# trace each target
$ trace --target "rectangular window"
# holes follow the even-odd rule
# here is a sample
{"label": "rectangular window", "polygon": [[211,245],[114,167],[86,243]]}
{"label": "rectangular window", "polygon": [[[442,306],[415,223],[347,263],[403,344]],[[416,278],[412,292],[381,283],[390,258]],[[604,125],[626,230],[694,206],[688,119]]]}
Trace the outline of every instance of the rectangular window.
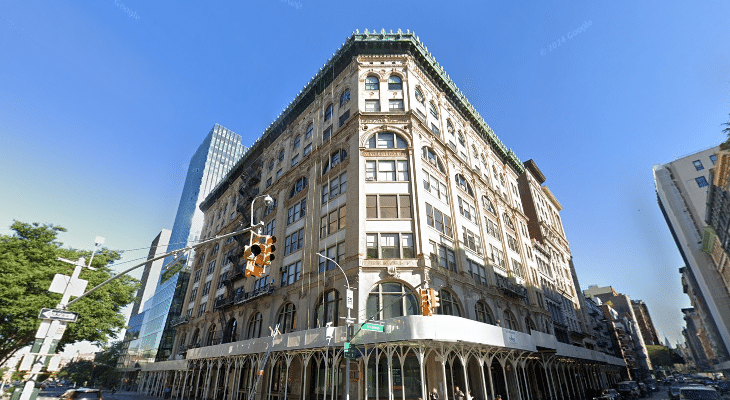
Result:
{"label": "rectangular window", "polygon": [[488,285],[486,269],[484,266],[472,260],[467,258],[467,263],[468,269],[471,275],[477,283],[484,285]]}
{"label": "rectangular window", "polygon": [[377,180],[382,181],[395,181],[396,179],[395,165],[395,161],[378,161],[378,171]]}
{"label": "rectangular window", "polygon": [[326,204],[329,200],[334,198],[346,192],[347,186],[347,174],[343,173],[330,181],[324,184],[322,188],[322,204]]}
{"label": "rectangular window", "polygon": [[440,131],[438,127],[435,124],[431,123],[431,129],[434,135],[440,137]]}
{"label": "rectangular window", "polygon": [[303,244],[303,228],[299,230],[286,237],[285,242],[285,247],[284,254],[287,255],[292,253],[302,248]]}
{"label": "rectangular window", "polygon": [[340,127],[344,125],[347,120],[349,119],[350,115],[350,110],[347,110],[346,112],[342,114],[339,118],[339,125]]}
{"label": "rectangular window", "polygon": [[703,176],[702,176],[695,178],[695,179],[697,183],[700,188],[708,186],[708,183],[705,177]]}
{"label": "rectangular window", "polygon": [[438,231],[447,236],[452,238],[451,218],[437,209],[432,206],[428,203],[426,203],[426,208],[427,224]]}
{"label": "rectangular window", "polygon": [[288,209],[287,221],[287,225],[292,223],[298,220],[306,215],[306,199],[304,199],[299,202],[293,206]]}
{"label": "rectangular window", "polygon": [[410,179],[409,174],[408,160],[380,160],[378,161],[366,161],[365,177],[366,181],[407,181]]}
{"label": "rectangular window", "polygon": [[507,235],[507,243],[509,248],[514,251],[518,253],[519,253],[519,247],[517,241],[512,235],[508,234]]}
{"label": "rectangular window", "polygon": [[270,282],[274,281],[269,279],[271,278],[267,275],[256,280],[254,284],[254,290],[259,290],[265,288]]}
{"label": "rectangular window", "polygon": [[312,145],[311,143],[306,146],[305,147],[303,151],[303,157],[306,157],[310,152],[311,154],[312,149]]}
{"label": "rectangular window", "polygon": [[376,179],[376,161],[366,161],[365,176],[365,180],[368,181],[375,181]]}
{"label": "rectangular window", "polygon": [[714,154],[710,155],[709,157],[713,165],[715,165],[717,160],[717,156]]}
{"label": "rectangular window", "polygon": [[414,258],[413,235],[410,233],[381,233],[379,234],[366,234],[367,258],[380,258],[384,259],[407,258]]}
{"label": "rectangular window", "polygon": [[323,131],[323,136],[322,140],[325,141],[331,137],[332,133],[332,126],[330,126]]}
{"label": "rectangular window", "polygon": [[479,237],[471,231],[462,226],[463,230],[463,234],[462,239],[465,246],[478,254],[481,254],[481,242]]}
{"label": "rectangular window", "polygon": [[516,276],[520,277],[524,277],[523,276],[522,264],[514,259],[511,259],[512,263],[513,272]]}
{"label": "rectangular window", "polygon": [[207,281],[204,285],[203,290],[201,294],[201,296],[205,296],[209,294],[212,281]]}
{"label": "rectangular window", "polygon": [[331,212],[327,215],[321,217],[320,232],[320,237],[323,238],[340,230],[346,228],[346,206],[345,205]]}
{"label": "rectangular window", "polygon": [[693,163],[694,166],[697,171],[705,169],[704,168],[704,167],[701,161],[702,160],[697,160],[693,161]]}
{"label": "rectangular window", "polygon": [[276,179],[280,178],[283,172],[283,169],[279,169],[276,173],[276,177],[275,177]]}
{"label": "rectangular window", "polygon": [[219,289],[225,286],[225,282],[227,278],[228,274],[228,271],[227,271],[220,275],[218,282],[217,288]]}
{"label": "rectangular window", "polygon": [[272,185],[272,179],[273,178],[269,177],[266,182],[266,186],[267,188]]}
{"label": "rectangular window", "polygon": [[215,260],[210,263],[209,263],[207,271],[207,273],[205,274],[209,275],[213,273],[215,269],[216,260],[215,262]]}
{"label": "rectangular window", "polygon": [[492,256],[491,254],[492,261],[494,266],[506,271],[506,267],[504,259],[504,255],[502,251],[493,246],[490,245]]}
{"label": "rectangular window", "polygon": [[403,111],[404,109],[404,104],[402,99],[393,99],[389,100],[389,110],[392,111]]}
{"label": "rectangular window", "polygon": [[365,111],[368,112],[379,112],[380,110],[380,101],[378,100],[365,100]]}
{"label": "rectangular window", "polygon": [[423,185],[425,190],[432,194],[435,197],[443,201],[448,204],[449,202],[448,193],[448,189],[446,185],[437,179],[433,176],[429,174],[424,170],[423,172],[424,176]]}
{"label": "rectangular window", "polygon": [[189,301],[194,301],[196,299],[198,290],[198,287],[195,287],[191,292],[190,298]]}
{"label": "rectangular window", "polygon": [[301,260],[291,264],[287,266],[282,270],[281,283],[281,287],[293,284],[301,278]]}
{"label": "rectangular window", "polygon": [[198,269],[195,273],[194,283],[199,281],[202,274],[202,269]]}
{"label": "rectangular window", "polygon": [[438,266],[445,269],[456,272],[455,252],[450,248],[440,244],[431,241],[432,251],[431,257],[434,262],[438,263]]}
{"label": "rectangular window", "polygon": [[197,317],[201,317],[204,313],[206,309],[207,303],[202,303],[204,304],[200,304],[198,310]]}
{"label": "rectangular window", "polygon": [[486,231],[486,233],[501,241],[501,237],[498,225],[487,217],[485,217]]}
{"label": "rectangular window", "polygon": [[264,229],[264,235],[271,235],[271,236],[275,235],[275,224],[276,220],[274,218],[273,220],[267,223]]}
{"label": "rectangular window", "polygon": [[410,195],[366,195],[366,218],[373,219],[380,218],[387,219],[412,218],[410,199]]}
{"label": "rectangular window", "polygon": [[298,154],[294,156],[291,161],[291,167],[294,167],[299,161],[299,154]]}
{"label": "rectangular window", "polygon": [[458,205],[460,214],[472,222],[476,222],[476,214],[475,207],[462,199],[460,196],[457,196]]}

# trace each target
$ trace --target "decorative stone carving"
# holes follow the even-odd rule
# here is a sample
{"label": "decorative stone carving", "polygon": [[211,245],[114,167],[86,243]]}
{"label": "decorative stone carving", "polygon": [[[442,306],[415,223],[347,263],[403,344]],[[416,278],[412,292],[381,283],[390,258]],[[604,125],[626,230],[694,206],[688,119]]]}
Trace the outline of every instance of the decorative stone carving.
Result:
{"label": "decorative stone carving", "polygon": [[400,275],[398,271],[396,266],[388,266],[387,269],[387,275],[395,278],[399,278]]}

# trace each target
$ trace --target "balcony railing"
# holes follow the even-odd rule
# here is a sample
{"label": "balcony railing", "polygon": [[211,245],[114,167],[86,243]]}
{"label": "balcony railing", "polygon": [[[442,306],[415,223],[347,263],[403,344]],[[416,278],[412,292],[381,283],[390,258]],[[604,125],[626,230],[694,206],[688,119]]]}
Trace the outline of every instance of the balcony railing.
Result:
{"label": "balcony railing", "polygon": [[171,322],[171,326],[174,327],[185,324],[189,322],[189,316],[187,315],[183,315],[181,316],[177,316],[173,318]]}
{"label": "balcony railing", "polygon": [[496,279],[497,287],[501,289],[504,294],[511,297],[525,299],[527,298],[527,289],[522,285],[508,278],[504,277],[500,275],[496,275]]}
{"label": "balcony railing", "polygon": [[273,282],[268,283],[259,288],[246,292],[240,288],[233,292],[231,296],[226,296],[215,300],[214,309],[223,308],[234,305],[242,304],[260,297],[274,293],[275,288]]}

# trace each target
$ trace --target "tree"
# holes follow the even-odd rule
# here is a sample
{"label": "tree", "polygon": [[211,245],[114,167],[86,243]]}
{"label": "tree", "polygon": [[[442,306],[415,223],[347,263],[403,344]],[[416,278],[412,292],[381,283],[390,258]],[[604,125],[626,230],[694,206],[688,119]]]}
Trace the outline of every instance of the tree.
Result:
{"label": "tree", "polygon": [[[55,308],[61,299],[61,295],[47,291],[54,276],[58,273],[70,276],[75,266],[57,260],[58,256],[74,261],[81,257],[90,258],[91,251],[65,248],[56,240],[59,232],[66,232],[65,228],[49,224],[27,223],[15,221],[11,227],[14,235],[0,235],[0,364],[4,363],[18,350],[32,343],[40,322],[38,316],[41,308]],[[57,348],[62,351],[64,345],[84,340],[98,343],[106,343],[109,338],[116,338],[119,330],[125,326],[125,319],[120,310],[132,301],[139,281],[127,276],[123,276],[71,306],[69,310],[80,314],[78,322],[69,324]],[[118,252],[103,248],[94,255],[93,266],[98,270],[83,269],[80,278],[88,281],[87,291],[114,275],[108,264],[120,258]]]}
{"label": "tree", "polygon": [[116,362],[122,350],[123,341],[118,341],[103,345],[103,350],[95,355],[94,361],[86,360],[79,360],[73,361],[66,365],[62,370],[58,372],[57,377],[70,380],[80,385],[109,388],[116,386],[121,378],[122,372],[116,369]]}
{"label": "tree", "polygon": [[652,365],[655,367],[664,366],[671,367],[675,364],[682,364],[686,361],[673,350],[667,347],[658,345],[648,345],[646,346]]}

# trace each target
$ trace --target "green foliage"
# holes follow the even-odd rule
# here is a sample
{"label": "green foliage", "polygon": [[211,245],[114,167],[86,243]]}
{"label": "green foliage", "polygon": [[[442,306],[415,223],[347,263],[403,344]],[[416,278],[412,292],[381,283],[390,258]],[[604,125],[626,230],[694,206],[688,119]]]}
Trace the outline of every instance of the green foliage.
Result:
{"label": "green foliage", "polygon": [[685,362],[684,359],[673,350],[667,347],[658,345],[647,345],[646,347],[652,364],[655,368],[663,366],[671,367],[675,364],[682,364]]}
{"label": "green foliage", "polygon": [[[15,221],[11,227],[15,232],[13,236],[0,235],[0,365],[18,350],[32,343],[40,322],[38,316],[41,308],[55,308],[62,298],[60,294],[50,293],[48,289],[55,274],[71,275],[75,266],[57,260],[58,256],[74,261],[81,257],[90,258],[91,251],[62,248],[62,243],[56,241],[59,232],[66,232],[64,228],[48,224],[42,225],[35,223],[31,224]],[[138,281],[125,275],[71,306],[69,310],[81,314],[77,323],[70,323],[58,347],[59,352],[67,344],[85,340],[103,344],[110,338],[116,338],[116,332],[125,326],[124,316],[121,312],[122,308],[134,300]],[[83,269],[79,278],[89,281],[87,290],[99,284],[115,274],[107,265],[120,258],[119,253],[106,249],[102,249],[94,256],[92,265],[98,270]]]}
{"label": "green foliage", "polygon": [[97,354],[94,361],[84,360],[74,361],[66,365],[62,370],[58,372],[57,377],[73,381],[80,385],[109,388],[116,386],[121,378],[122,373],[116,369],[116,362],[121,352],[122,346],[122,341],[118,341],[103,346],[103,351]]}

